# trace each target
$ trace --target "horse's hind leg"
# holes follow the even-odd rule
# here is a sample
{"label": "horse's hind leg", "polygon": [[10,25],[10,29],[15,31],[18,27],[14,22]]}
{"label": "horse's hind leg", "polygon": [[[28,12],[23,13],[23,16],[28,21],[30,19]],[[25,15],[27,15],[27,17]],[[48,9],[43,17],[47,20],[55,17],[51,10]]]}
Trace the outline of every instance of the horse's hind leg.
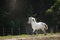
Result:
{"label": "horse's hind leg", "polygon": [[46,36],[46,31],[45,30],[43,31]]}
{"label": "horse's hind leg", "polygon": [[35,30],[35,34],[37,35],[38,34],[38,30]]}
{"label": "horse's hind leg", "polygon": [[46,31],[44,29],[42,30],[44,33],[44,35],[46,35]]}

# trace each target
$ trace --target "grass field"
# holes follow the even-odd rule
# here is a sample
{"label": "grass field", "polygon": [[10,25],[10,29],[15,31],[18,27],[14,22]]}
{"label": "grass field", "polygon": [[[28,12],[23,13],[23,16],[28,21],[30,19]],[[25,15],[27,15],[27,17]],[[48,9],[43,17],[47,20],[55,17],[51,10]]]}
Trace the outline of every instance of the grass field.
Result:
{"label": "grass field", "polygon": [[25,34],[19,35],[13,35],[15,36],[11,35],[5,36],[0,36],[0,40],[60,40],[60,33],[54,33],[56,34],[51,33],[53,34],[49,33],[46,35],[42,34],[30,35]]}

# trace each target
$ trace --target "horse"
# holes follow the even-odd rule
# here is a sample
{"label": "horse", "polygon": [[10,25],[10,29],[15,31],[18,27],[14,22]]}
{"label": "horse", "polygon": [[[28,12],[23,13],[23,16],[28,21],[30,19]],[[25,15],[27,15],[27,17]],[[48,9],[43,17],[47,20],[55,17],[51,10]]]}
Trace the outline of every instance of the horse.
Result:
{"label": "horse", "polygon": [[48,29],[48,25],[46,23],[42,22],[36,22],[35,18],[33,17],[29,17],[28,20],[28,24],[31,24],[31,26],[33,30],[32,32],[34,33],[35,31],[41,29],[46,36],[46,30]]}

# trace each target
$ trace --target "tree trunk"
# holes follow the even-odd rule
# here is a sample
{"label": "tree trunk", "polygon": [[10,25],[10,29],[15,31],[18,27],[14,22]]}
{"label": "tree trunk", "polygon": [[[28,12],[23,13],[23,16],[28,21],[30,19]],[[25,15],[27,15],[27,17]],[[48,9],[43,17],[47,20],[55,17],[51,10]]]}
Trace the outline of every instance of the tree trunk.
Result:
{"label": "tree trunk", "polygon": [[19,35],[20,33],[20,26],[19,28]]}
{"label": "tree trunk", "polygon": [[58,32],[58,25],[56,25],[56,32]]}
{"label": "tree trunk", "polygon": [[11,33],[13,36],[13,27],[11,27]]}
{"label": "tree trunk", "polygon": [[4,35],[4,26],[3,28],[3,37]]}
{"label": "tree trunk", "polygon": [[55,29],[51,27],[50,29],[50,33],[51,33],[55,32],[53,30]]}

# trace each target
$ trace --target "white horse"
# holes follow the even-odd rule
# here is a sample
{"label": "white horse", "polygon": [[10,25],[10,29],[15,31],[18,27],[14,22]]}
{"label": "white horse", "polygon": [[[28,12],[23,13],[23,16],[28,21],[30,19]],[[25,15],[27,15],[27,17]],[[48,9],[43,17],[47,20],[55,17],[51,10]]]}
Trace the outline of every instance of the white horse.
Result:
{"label": "white horse", "polygon": [[48,29],[48,25],[47,27],[46,23],[40,22],[36,22],[35,18],[33,17],[29,17],[28,21],[29,25],[30,23],[33,30],[33,33],[37,30],[41,29],[44,33],[45,35],[46,33],[46,31],[44,31]]}

